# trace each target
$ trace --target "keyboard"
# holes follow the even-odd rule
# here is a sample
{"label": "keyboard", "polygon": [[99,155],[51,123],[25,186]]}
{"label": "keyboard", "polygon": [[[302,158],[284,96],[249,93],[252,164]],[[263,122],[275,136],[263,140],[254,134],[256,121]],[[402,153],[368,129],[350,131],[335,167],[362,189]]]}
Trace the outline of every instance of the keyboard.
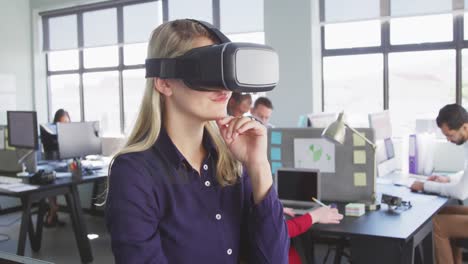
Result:
{"label": "keyboard", "polygon": [[0,184],[7,184],[22,183],[22,179],[20,178],[11,177],[7,176],[0,176]]}

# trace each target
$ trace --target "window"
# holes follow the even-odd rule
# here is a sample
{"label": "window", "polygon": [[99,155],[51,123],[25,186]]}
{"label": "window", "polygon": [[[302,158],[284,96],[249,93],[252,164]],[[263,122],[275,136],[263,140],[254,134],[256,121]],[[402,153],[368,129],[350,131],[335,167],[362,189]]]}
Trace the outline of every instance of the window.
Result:
{"label": "window", "polygon": [[427,51],[413,52],[391,53],[389,57],[389,81],[390,85],[389,96],[389,109],[391,109],[392,125],[395,133],[400,135],[412,133],[415,129],[415,118],[435,118],[440,108],[449,103],[455,103],[455,54],[454,50],[444,50],[442,51]]}
{"label": "window", "polygon": [[138,43],[136,44],[129,44],[124,46],[124,64],[127,65],[141,65],[145,64],[145,60],[147,55],[147,49],[148,43]]}
{"label": "window", "polygon": [[[100,121],[103,135],[112,135],[130,132],[140,106],[146,83],[144,66],[151,32],[163,22],[163,10],[167,11],[167,19],[193,18],[213,23],[216,27],[221,27],[223,32],[236,41],[264,43],[263,18],[263,0],[242,0],[234,2],[227,0],[214,1],[208,0],[193,1],[189,0],[173,0],[169,1],[155,0],[143,1],[107,1],[96,4],[89,4],[66,10],[57,10],[40,13],[44,22],[44,48],[47,58],[47,65],[49,101],[49,117],[58,108],[63,108],[69,111],[74,121]],[[238,19],[239,12],[243,12],[243,20]],[[219,3],[219,8],[214,8],[215,3]],[[264,94],[260,92],[253,97]]]}
{"label": "window", "polygon": [[[366,0],[322,0],[321,17],[322,42],[323,110],[329,112],[345,110],[351,123],[367,125],[367,114],[388,109],[392,118],[393,136],[406,138],[409,133],[415,133],[415,118],[435,119],[440,108],[447,104],[458,102],[468,105],[468,60],[468,53],[462,49],[468,46],[468,17],[464,17],[464,25],[457,23],[460,17],[466,13],[468,0],[384,0],[380,1]],[[457,69],[462,71],[462,82],[456,79]],[[457,50],[462,50],[462,61],[457,61]],[[356,8],[368,5],[370,8]]]}
{"label": "window", "polygon": [[168,2],[169,6],[169,20],[181,19],[190,18],[201,20],[211,23],[213,23],[212,0],[199,0],[195,1],[191,0],[172,0]]}
{"label": "window", "polygon": [[466,107],[468,107],[468,51],[467,49],[463,49],[465,50],[462,50],[462,79],[463,77],[462,84],[462,105]]}
{"label": "window", "polygon": [[100,121],[100,128],[104,136],[105,135],[120,133],[120,122],[119,89],[118,72],[114,71],[110,72],[105,72],[87,73],[83,74],[84,105],[85,113],[85,121]]}
{"label": "window", "polygon": [[108,67],[117,66],[119,57],[118,56],[118,46],[105,46],[107,47],[88,48],[83,50],[84,64],[85,68]]}
{"label": "window", "polygon": [[444,15],[439,15],[419,17],[399,18],[392,19],[390,23],[390,28],[391,44],[395,45],[398,44],[407,44],[431,42],[453,41],[453,18],[451,14],[442,14]]}
{"label": "window", "polygon": [[380,111],[383,107],[383,58],[382,54],[370,54],[366,55],[358,55],[346,56],[326,57],[323,62],[324,90],[324,98],[325,96],[324,108],[325,112],[337,112],[345,111],[348,121],[352,126],[361,127],[366,127],[368,123],[367,113]]}
{"label": "window", "polygon": [[129,70],[123,71],[123,77],[124,99],[125,127],[125,132],[128,134],[131,130],[136,120],[137,115],[139,110],[145,88],[146,82],[144,78],[145,71],[141,69],[135,70]]}
{"label": "window", "polygon": [[376,20],[371,21],[357,22],[343,23],[331,24],[325,25],[325,48],[327,49],[350,48],[372,46],[380,46],[380,21]]}
{"label": "window", "polygon": [[62,75],[53,75],[49,77],[49,83],[50,91],[53,96],[50,96],[50,103],[51,113],[50,118],[53,119],[53,116],[58,109],[65,108],[68,112],[72,121],[76,122],[81,120],[80,102],[79,83],[79,74],[64,74]]}
{"label": "window", "polygon": [[73,70],[75,70],[79,68],[79,55],[78,50],[66,50],[64,51],[54,51],[49,53],[48,56],[48,68],[50,71]]}
{"label": "window", "polygon": [[[106,6],[88,9],[89,4],[74,14],[68,14],[61,16],[54,15],[50,17],[44,16],[48,24],[48,32],[45,36],[45,49],[47,57],[47,68],[49,76],[49,117],[58,109],[63,108],[69,112],[73,121],[99,121],[103,136],[114,135],[129,131],[128,127],[131,123],[138,109],[144,88],[145,79],[143,70],[146,56],[147,43],[152,30],[162,23],[162,1],[152,1],[135,4],[110,3]],[[78,31],[81,26],[83,35]],[[118,17],[119,11],[123,15]],[[127,102],[123,106],[120,102]],[[119,81],[121,75],[123,82]],[[124,33],[119,36],[118,32]]]}

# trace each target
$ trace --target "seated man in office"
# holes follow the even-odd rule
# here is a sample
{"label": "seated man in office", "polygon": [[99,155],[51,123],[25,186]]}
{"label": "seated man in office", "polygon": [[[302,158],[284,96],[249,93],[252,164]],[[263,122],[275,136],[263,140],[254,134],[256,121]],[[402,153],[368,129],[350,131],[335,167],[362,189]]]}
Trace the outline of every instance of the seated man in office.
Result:
{"label": "seated man in office", "polygon": [[242,116],[247,113],[250,109],[251,108],[252,100],[251,94],[244,94],[236,92],[233,92],[227,106],[227,113],[231,116],[238,117]]}
{"label": "seated man in office", "polygon": [[269,123],[270,118],[273,111],[273,107],[272,103],[268,98],[264,97],[260,97],[255,101],[254,106],[251,110],[251,115],[261,122],[266,126],[269,128],[275,127],[273,125]]}
{"label": "seated man in office", "polygon": [[[412,191],[425,191],[442,195],[461,200],[465,200],[468,196],[468,142],[468,113],[462,106],[455,104],[450,104],[443,107],[440,111],[436,120],[438,126],[446,137],[448,141],[458,145],[463,145],[465,152],[465,167],[464,171],[450,177],[442,176],[433,176],[429,177],[427,182],[415,181],[411,187]],[[435,254],[437,263],[462,263],[462,256],[461,249],[457,247],[452,243],[455,238],[468,238],[468,207],[464,206],[447,206],[441,210],[438,215],[433,218]]]}

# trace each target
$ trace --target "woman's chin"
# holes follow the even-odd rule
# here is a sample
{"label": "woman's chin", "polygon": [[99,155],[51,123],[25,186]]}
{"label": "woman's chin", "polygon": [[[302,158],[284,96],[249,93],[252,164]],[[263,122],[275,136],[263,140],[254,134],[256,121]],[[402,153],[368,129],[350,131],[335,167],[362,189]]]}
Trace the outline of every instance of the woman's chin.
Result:
{"label": "woman's chin", "polygon": [[225,112],[222,112],[218,113],[212,113],[208,116],[206,118],[207,121],[209,121],[221,119],[227,117],[227,113]]}

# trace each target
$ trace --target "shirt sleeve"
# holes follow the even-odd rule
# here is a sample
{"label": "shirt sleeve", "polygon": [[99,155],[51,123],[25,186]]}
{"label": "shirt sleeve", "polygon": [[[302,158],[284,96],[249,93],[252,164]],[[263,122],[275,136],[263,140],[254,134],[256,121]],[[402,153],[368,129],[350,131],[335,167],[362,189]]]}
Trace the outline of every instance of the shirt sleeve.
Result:
{"label": "shirt sleeve", "polygon": [[290,239],[291,238],[293,238],[302,234],[306,232],[312,225],[312,219],[311,214],[307,213],[301,216],[295,217],[286,221],[287,223],[288,231]]}
{"label": "shirt sleeve", "polygon": [[248,176],[245,172],[243,176],[244,192],[244,220],[247,224],[243,231],[243,237],[248,240],[241,243],[248,243],[248,263],[288,263],[289,240],[286,222],[283,215],[283,208],[273,187],[271,187],[264,199],[257,204],[254,204],[251,184]]}
{"label": "shirt sleeve", "polygon": [[107,227],[110,233],[112,249],[115,259],[115,263],[168,263],[162,248],[158,227],[160,216],[153,186],[150,175],[139,170],[136,161],[123,157],[119,157],[114,161],[109,179],[109,184],[108,197],[106,203],[106,221]]}
{"label": "shirt sleeve", "polygon": [[460,172],[450,177],[450,182],[446,183],[443,183],[431,181],[426,181],[424,184],[424,190],[428,192],[435,193],[445,196],[450,197],[455,199],[464,200],[468,197],[468,171],[465,167],[465,171]]}

